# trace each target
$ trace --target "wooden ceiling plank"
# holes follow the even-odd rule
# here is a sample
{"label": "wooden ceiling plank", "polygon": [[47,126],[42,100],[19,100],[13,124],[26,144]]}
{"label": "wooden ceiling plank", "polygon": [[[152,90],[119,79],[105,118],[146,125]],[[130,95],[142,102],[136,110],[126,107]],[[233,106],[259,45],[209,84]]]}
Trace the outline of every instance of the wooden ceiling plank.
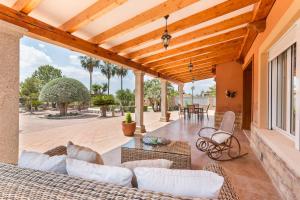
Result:
{"label": "wooden ceiling plank", "polygon": [[[197,13],[168,25],[168,30],[171,35],[179,31],[186,29],[204,22],[229,13],[255,3],[259,0],[229,0],[212,7],[198,13]],[[115,46],[110,49],[111,51],[116,52],[120,52],[126,49],[141,45],[147,42],[155,40],[160,38],[165,28],[166,27],[162,27],[155,30],[135,38],[128,41]]]}
{"label": "wooden ceiling plank", "polygon": [[250,49],[258,34],[262,31],[264,31],[266,21],[265,23],[265,21],[274,4],[276,0],[261,0],[255,4],[253,15],[252,24],[255,23],[257,23],[263,27],[262,29],[257,28],[257,24],[255,29],[254,30],[250,23],[250,26],[249,26],[247,34],[244,40],[240,50],[240,55],[238,61],[241,63],[243,63],[246,55]]}
{"label": "wooden ceiling plank", "polygon": [[32,11],[38,6],[41,1],[42,0],[17,0],[12,7],[14,9],[23,13],[28,14]]}
{"label": "wooden ceiling plank", "polygon": [[[228,53],[221,56],[215,57],[210,58],[196,61],[193,61],[193,65],[197,66],[198,65],[202,64],[209,63],[219,60],[222,60],[226,58],[235,58],[237,57],[237,53],[235,52],[233,53]],[[167,73],[168,71],[172,71],[176,70],[175,71],[179,70],[183,68],[188,68],[188,65],[186,64],[178,66],[175,67],[172,67],[161,69],[154,70],[159,72],[162,73]]]}
{"label": "wooden ceiling plank", "polygon": [[184,59],[189,58],[203,54],[203,55],[208,53],[210,52],[223,51],[224,49],[231,48],[235,48],[240,47],[241,44],[243,40],[242,38],[238,38],[230,41],[222,42],[224,43],[217,44],[207,47],[199,49],[186,53],[170,57],[157,61],[147,64],[146,66],[150,67],[152,65],[159,65],[162,63],[164,64],[169,62],[173,62],[177,60],[181,60]]}
{"label": "wooden ceiling plank", "polygon": [[117,7],[128,1],[129,0],[98,0],[98,1],[82,11],[60,26],[59,28],[63,30],[71,33],[76,31],[85,25],[94,20],[100,17]]}
{"label": "wooden ceiling plank", "polygon": [[160,77],[175,83],[179,80],[173,80],[168,77],[151,70],[140,64],[132,61],[128,59],[110,51],[100,47],[99,46],[84,40],[59,29],[27,15],[23,13],[17,11],[13,9],[0,4],[0,19],[7,22],[24,28],[28,30],[27,34],[31,36],[36,38],[46,40],[55,44],[86,54],[90,55],[97,58],[107,60],[117,64],[125,66],[134,70],[140,70],[145,72],[156,77]]}
{"label": "wooden ceiling plank", "polygon": [[[194,40],[201,37],[229,29],[249,22],[252,20],[253,12],[251,11],[231,18],[212,25],[205,27],[199,29],[179,36],[171,39],[170,42],[170,46],[174,46],[183,43]],[[145,48],[130,53],[124,56],[133,59],[146,54],[163,49],[164,48],[161,43],[158,43]]]}
{"label": "wooden ceiling plank", "polygon": [[88,41],[90,41],[94,43],[101,44],[110,39],[112,39],[122,34],[124,34],[146,24],[154,21],[179,10],[190,5],[199,1],[200,0],[168,0],[144,12],[113,27],[93,37]]}
{"label": "wooden ceiling plank", "polygon": [[244,37],[247,32],[247,28],[245,27],[246,28],[241,28],[231,31],[218,35],[188,44],[172,49],[161,52],[148,57],[137,60],[137,62],[146,64],[154,61],[163,59],[163,58],[177,54],[182,54],[188,51],[191,51],[197,49],[203,48],[203,46],[213,45],[219,43],[220,43],[237,38],[239,38]]}
{"label": "wooden ceiling plank", "polygon": [[[230,48],[228,49],[223,49],[223,51],[215,52],[210,52],[206,54],[202,55],[194,56],[193,58],[193,62],[203,60],[209,59],[211,58],[220,56],[228,54],[236,53],[236,49]],[[157,65],[150,67],[150,68],[154,70],[158,70],[159,72],[159,69],[171,68],[183,65],[186,65],[190,62],[190,58],[185,58],[187,59],[177,60],[173,61],[175,62],[168,63],[170,62],[161,65]]]}

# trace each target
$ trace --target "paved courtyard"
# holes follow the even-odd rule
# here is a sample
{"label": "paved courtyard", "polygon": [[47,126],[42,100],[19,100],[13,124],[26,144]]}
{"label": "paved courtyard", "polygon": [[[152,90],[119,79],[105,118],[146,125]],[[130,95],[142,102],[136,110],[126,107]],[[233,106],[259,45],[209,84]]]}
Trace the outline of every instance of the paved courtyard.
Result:
{"label": "paved courtyard", "polygon": [[[33,115],[28,113],[20,113],[20,151],[25,150],[32,150],[40,152],[43,152],[59,145],[66,145],[68,141],[72,141],[76,144],[87,146],[97,151],[102,154],[111,150],[127,142],[131,138],[123,136],[121,128],[121,123],[125,118],[121,116],[104,118],[99,118],[95,115],[87,118],[79,119],[54,120],[46,119],[42,117],[44,113],[37,113]],[[152,131],[166,125],[169,123],[159,121],[160,117],[160,113],[148,112],[144,112],[144,120],[147,131]],[[178,119],[178,112],[176,111],[171,113],[171,121]],[[134,118],[134,113],[132,117]]]}

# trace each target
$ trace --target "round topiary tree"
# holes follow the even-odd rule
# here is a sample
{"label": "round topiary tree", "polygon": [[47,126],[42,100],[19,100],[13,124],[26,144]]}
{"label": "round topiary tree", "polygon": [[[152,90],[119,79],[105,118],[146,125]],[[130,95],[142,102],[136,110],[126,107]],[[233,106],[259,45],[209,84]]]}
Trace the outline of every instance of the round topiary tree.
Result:
{"label": "round topiary tree", "polygon": [[74,102],[81,102],[85,103],[89,101],[90,98],[88,89],[79,81],[75,79],[69,78],[59,78],[51,81],[46,84],[42,89],[38,98],[42,101],[52,102],[56,102],[58,106],[60,111],[60,115],[65,116],[67,113],[68,104]]}

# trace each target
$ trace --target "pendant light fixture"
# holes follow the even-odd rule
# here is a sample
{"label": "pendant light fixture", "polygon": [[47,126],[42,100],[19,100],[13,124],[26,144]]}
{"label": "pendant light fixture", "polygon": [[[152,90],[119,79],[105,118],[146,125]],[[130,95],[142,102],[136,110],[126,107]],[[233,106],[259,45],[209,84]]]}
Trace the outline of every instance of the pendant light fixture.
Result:
{"label": "pendant light fixture", "polygon": [[164,48],[167,49],[169,45],[170,41],[171,37],[172,39],[171,35],[169,35],[167,28],[167,22],[169,15],[167,15],[163,18],[165,18],[166,24],[165,30],[161,38],[163,43]]}
{"label": "pendant light fixture", "polygon": [[188,66],[189,72],[192,72],[193,68],[193,65],[190,58],[190,62]]}

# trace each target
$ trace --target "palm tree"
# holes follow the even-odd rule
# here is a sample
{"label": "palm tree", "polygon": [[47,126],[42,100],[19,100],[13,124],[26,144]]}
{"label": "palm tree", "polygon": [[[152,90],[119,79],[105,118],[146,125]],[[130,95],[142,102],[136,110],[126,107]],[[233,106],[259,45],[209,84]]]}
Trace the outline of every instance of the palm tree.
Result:
{"label": "palm tree", "polygon": [[195,87],[194,84],[191,88],[192,92],[192,105],[193,103],[194,91]]}
{"label": "palm tree", "polygon": [[80,62],[81,62],[81,66],[89,72],[90,78],[90,95],[92,91],[92,75],[94,68],[99,68],[99,60],[86,56],[79,56]]}
{"label": "palm tree", "polygon": [[116,73],[117,76],[120,77],[121,83],[121,90],[123,90],[123,77],[125,77],[127,75],[128,71],[128,70],[123,68],[122,66],[121,68],[117,68]]}
{"label": "palm tree", "polygon": [[100,69],[102,74],[106,76],[107,80],[107,89],[109,95],[110,89],[110,79],[115,76],[117,67],[113,64],[106,61],[103,61],[103,64],[100,64]]}

